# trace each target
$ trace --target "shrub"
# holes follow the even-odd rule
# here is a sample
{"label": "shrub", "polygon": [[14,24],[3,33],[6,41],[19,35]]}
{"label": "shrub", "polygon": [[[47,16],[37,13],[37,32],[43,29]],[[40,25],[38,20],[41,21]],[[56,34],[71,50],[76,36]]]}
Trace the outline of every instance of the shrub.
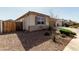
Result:
{"label": "shrub", "polygon": [[49,25],[48,30],[51,31],[52,29],[51,25],[50,27]]}
{"label": "shrub", "polygon": [[49,32],[45,32],[44,34],[45,36],[49,36],[51,34]]}
{"label": "shrub", "polygon": [[76,33],[71,31],[67,29],[60,29],[61,34],[64,34],[68,36],[72,35],[76,35]]}
{"label": "shrub", "polygon": [[72,35],[76,35],[76,33],[75,32],[71,32]]}

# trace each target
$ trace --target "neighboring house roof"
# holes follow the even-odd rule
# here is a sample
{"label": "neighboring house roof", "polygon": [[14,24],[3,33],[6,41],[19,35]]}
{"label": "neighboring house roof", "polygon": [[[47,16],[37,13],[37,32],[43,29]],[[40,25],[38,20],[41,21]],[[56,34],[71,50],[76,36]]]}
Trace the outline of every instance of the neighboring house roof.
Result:
{"label": "neighboring house roof", "polygon": [[62,19],[51,18],[51,21],[49,22],[57,22],[62,23]]}
{"label": "neighboring house roof", "polygon": [[40,13],[32,11],[30,11],[28,12],[16,19],[17,20],[18,20],[22,18],[27,15],[31,14],[35,14],[44,16],[51,17],[45,14]]}
{"label": "neighboring house roof", "polygon": [[9,20],[5,20],[8,21],[16,21],[12,19],[7,19]]}

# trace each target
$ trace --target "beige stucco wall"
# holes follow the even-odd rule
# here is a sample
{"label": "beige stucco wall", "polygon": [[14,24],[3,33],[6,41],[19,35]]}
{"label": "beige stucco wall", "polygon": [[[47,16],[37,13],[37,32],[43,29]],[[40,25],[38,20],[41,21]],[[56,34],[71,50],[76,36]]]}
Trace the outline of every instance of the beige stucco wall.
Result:
{"label": "beige stucco wall", "polygon": [[30,24],[30,16],[25,16],[23,22],[23,30],[28,30],[28,28]]}
{"label": "beige stucco wall", "polygon": [[49,17],[45,17],[46,21],[46,24],[42,25],[36,25],[35,22],[35,18],[37,15],[32,14],[28,17],[30,17],[30,30],[28,31],[32,31],[44,29],[48,27],[49,26],[49,22],[50,18]]}
{"label": "beige stucco wall", "polygon": [[35,17],[36,15],[31,14],[33,15],[30,14],[29,16],[30,20],[29,18],[30,22],[30,26],[35,26]]}
{"label": "beige stucco wall", "polygon": [[[30,26],[34,26],[32,25],[36,26],[35,21],[35,17],[38,16],[33,14],[29,16],[30,18]],[[45,17],[46,21],[46,24],[44,25],[49,25],[49,17]]]}
{"label": "beige stucco wall", "polygon": [[56,27],[58,24],[60,28],[62,25],[62,20],[57,20],[56,23]]}
{"label": "beige stucco wall", "polygon": [[25,16],[23,22],[23,28],[24,30],[28,30],[29,32],[29,27],[31,26],[35,26],[35,15],[28,15],[30,16]]}
{"label": "beige stucco wall", "polygon": [[50,26],[49,25],[50,18],[48,17],[46,17],[46,25]]}

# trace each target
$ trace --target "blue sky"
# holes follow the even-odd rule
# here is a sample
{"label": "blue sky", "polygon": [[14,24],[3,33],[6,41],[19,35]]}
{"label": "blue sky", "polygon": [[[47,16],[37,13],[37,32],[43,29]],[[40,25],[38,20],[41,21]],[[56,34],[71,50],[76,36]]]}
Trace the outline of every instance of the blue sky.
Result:
{"label": "blue sky", "polygon": [[79,8],[77,7],[71,7],[73,8],[69,7],[0,7],[0,20],[14,19],[14,20],[25,13],[29,11],[34,11],[42,13],[49,15],[52,15],[52,13],[55,18],[57,15],[57,18],[70,19],[74,20],[75,21],[79,22]]}

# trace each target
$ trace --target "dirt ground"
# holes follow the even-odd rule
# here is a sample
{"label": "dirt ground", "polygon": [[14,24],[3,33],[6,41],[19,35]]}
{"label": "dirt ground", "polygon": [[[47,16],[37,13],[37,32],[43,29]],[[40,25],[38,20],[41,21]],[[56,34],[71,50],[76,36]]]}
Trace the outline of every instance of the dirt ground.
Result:
{"label": "dirt ground", "polygon": [[65,47],[70,41],[72,39],[67,38],[63,40],[62,39],[63,44],[61,44],[53,42],[52,38],[51,40],[49,36],[45,36],[44,34],[46,31],[47,30],[42,30],[42,31],[28,32],[24,32],[22,31],[14,33],[0,35],[0,50],[3,51],[62,51]]}

